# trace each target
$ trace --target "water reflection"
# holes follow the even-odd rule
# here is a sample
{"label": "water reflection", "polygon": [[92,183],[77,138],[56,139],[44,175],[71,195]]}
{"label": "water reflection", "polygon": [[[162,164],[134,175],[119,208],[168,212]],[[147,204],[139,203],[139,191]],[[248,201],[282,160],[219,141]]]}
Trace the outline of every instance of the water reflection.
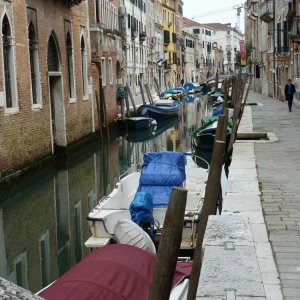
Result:
{"label": "water reflection", "polygon": [[86,217],[97,201],[112,190],[118,180],[119,176],[130,168],[134,168],[142,162],[144,151],[191,151],[191,135],[194,129],[201,125],[201,117],[207,113],[208,108],[206,96],[188,102],[184,102],[182,112],[178,118],[158,124],[156,128],[150,132],[130,132],[120,135],[116,132],[110,132],[109,140],[102,142],[98,141],[81,149],[81,151],[74,154],[65,161],[58,162],[34,173],[22,177],[0,187],[0,276],[12,281],[29,290],[36,292],[60,276],[90,252],[83,245],[90,235]]}

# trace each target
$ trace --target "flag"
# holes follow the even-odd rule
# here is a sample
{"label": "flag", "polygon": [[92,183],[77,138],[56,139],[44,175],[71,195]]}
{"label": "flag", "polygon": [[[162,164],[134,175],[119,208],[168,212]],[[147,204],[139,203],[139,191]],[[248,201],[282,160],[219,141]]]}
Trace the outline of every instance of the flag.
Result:
{"label": "flag", "polygon": [[239,41],[240,45],[240,52],[241,66],[246,65],[246,56],[245,45],[244,40],[241,40]]}

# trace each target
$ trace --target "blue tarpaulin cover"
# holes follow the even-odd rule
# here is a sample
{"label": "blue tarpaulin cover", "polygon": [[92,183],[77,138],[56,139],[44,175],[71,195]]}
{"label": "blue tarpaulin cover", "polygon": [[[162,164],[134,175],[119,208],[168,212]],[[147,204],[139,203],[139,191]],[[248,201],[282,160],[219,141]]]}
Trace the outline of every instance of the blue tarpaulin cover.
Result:
{"label": "blue tarpaulin cover", "polygon": [[130,212],[132,221],[138,224],[141,223],[147,223],[152,221],[153,215],[153,199],[151,194],[146,192],[137,192],[133,200],[130,205]]}
{"label": "blue tarpaulin cover", "polygon": [[224,110],[224,108],[222,107],[214,107],[213,110],[212,115],[214,116],[218,116],[222,114],[223,114]]}
{"label": "blue tarpaulin cover", "polygon": [[186,91],[190,91],[194,89],[195,88],[193,84],[191,83],[185,83],[183,87]]}
{"label": "blue tarpaulin cover", "polygon": [[142,168],[138,192],[146,192],[151,194],[153,198],[153,207],[166,207],[168,204],[171,191],[173,186],[182,186],[186,178],[185,169],[185,160],[184,153],[178,152],[173,152],[167,151],[165,152],[149,152],[144,154],[144,163]]}

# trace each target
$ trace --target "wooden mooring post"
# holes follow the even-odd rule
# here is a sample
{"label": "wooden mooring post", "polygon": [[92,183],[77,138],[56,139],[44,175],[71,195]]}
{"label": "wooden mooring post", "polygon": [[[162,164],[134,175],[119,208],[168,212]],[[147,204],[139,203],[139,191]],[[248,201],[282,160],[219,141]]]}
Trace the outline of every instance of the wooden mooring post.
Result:
{"label": "wooden mooring post", "polygon": [[198,231],[195,249],[194,253],[192,270],[190,280],[188,293],[187,300],[195,300],[197,292],[198,285],[202,264],[202,246],[207,223],[209,215],[215,214],[219,193],[220,189],[221,175],[224,156],[226,142],[224,136],[225,129],[227,125],[227,120],[225,114],[218,117],[218,122],[211,162],[206,188],[204,200],[200,216],[200,221],[198,225]]}
{"label": "wooden mooring post", "polygon": [[176,265],[180,249],[180,247],[184,222],[184,217],[187,195],[187,190],[180,187],[173,187],[164,222],[162,235],[160,239],[153,278],[151,287],[149,300],[168,300],[170,295],[174,273],[175,273]]}
{"label": "wooden mooring post", "polygon": [[160,89],[158,81],[156,77],[154,77],[154,82],[156,89],[157,95],[160,96]]}
{"label": "wooden mooring post", "polygon": [[144,92],[143,85],[142,87],[142,82],[139,80],[138,82],[140,89],[141,94],[143,103],[144,105],[146,102]]}
{"label": "wooden mooring post", "polygon": [[137,111],[133,96],[129,85],[127,83],[126,86],[126,91],[127,91],[131,101],[133,107],[134,113],[135,114],[136,114],[136,110]]}
{"label": "wooden mooring post", "polygon": [[146,82],[145,84],[145,88],[148,98],[149,102],[152,104],[153,104],[153,101],[150,89],[148,84]]}

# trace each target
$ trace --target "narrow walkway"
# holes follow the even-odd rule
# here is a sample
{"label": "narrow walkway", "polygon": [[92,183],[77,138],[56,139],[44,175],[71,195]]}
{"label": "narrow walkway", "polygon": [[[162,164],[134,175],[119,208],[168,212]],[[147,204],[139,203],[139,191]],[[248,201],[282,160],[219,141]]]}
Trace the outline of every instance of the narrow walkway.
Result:
{"label": "narrow walkway", "polygon": [[293,300],[300,299],[300,110],[293,107],[291,114],[288,110],[287,102],[282,102],[262,95],[256,92],[250,91],[247,102],[262,104],[253,106],[252,107],[253,132],[274,132],[278,139],[278,143],[255,143],[254,152],[256,157],[257,171],[264,217],[269,239],[270,240],[281,284],[283,296],[285,300]]}

